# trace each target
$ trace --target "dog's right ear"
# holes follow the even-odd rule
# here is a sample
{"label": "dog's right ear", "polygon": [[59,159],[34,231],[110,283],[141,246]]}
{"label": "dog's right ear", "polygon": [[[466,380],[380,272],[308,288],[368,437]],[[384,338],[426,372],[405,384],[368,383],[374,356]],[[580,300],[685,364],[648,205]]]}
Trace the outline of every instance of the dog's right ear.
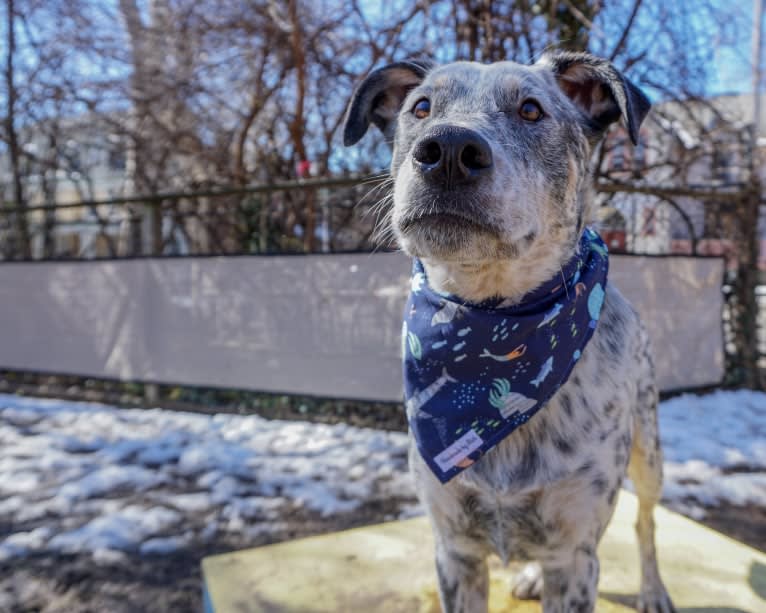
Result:
{"label": "dog's right ear", "polygon": [[355,90],[346,113],[343,137],[344,146],[350,146],[355,144],[365,135],[370,123],[374,123],[384,134],[389,143],[392,139],[394,122],[403,101],[411,89],[421,83],[431,66],[427,61],[418,60],[394,63],[370,73]]}
{"label": "dog's right ear", "polygon": [[640,89],[624,76],[607,60],[583,52],[555,51],[544,54],[537,63],[549,66],[554,74],[561,89],[589,118],[596,134],[600,136],[611,123],[623,117],[628,133],[634,145],[638,144],[639,128],[651,107],[649,99]]}

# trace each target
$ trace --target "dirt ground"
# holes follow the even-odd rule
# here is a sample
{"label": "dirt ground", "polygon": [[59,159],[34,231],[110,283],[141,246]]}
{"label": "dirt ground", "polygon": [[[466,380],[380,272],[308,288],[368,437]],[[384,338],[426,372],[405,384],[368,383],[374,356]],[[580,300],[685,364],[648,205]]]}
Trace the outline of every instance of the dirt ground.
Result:
{"label": "dirt ground", "polygon": [[708,509],[708,513],[701,523],[734,539],[747,544],[752,547],[766,553],[766,508],[751,506],[742,507],[738,506],[725,505],[716,508]]}
{"label": "dirt ground", "polygon": [[90,554],[32,556],[0,562],[0,613],[200,613],[202,609],[202,590],[201,559],[210,555],[259,546],[391,520],[399,510],[400,500],[389,504],[368,504],[351,513],[324,518],[303,512],[284,519],[284,530],[264,533],[250,541],[218,539],[214,544],[196,546],[168,555],[147,556],[127,553],[97,558]]}
{"label": "dirt ground", "polygon": [[[97,559],[90,555],[78,555],[31,557],[0,564],[0,613],[69,613],[198,612],[202,609],[200,560],[205,556],[246,547],[257,546],[382,521],[390,517],[390,509],[369,507],[348,515],[324,519],[317,517],[293,522],[282,532],[265,535],[257,542],[243,543],[220,541],[211,546],[188,549],[171,555],[143,556],[128,554]],[[725,506],[710,510],[702,523],[766,552],[766,508]]]}

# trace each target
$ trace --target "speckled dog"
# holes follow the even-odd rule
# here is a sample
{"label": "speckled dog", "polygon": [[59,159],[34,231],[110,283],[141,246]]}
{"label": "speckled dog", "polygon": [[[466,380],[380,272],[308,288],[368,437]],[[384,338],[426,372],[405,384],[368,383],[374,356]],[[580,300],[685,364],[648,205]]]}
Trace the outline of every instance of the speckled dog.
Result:
{"label": "speckled dog", "polygon": [[[608,62],[586,54],[553,52],[529,67],[508,62],[487,65],[459,62],[435,68],[423,62],[400,62],[371,73],[356,90],[346,116],[345,145],[354,145],[374,122],[393,144],[392,174],[394,189],[391,223],[401,249],[422,261],[432,288],[474,303],[500,295],[510,305],[557,274],[571,258],[587,223],[594,218],[589,161],[593,150],[609,125],[622,117],[633,143],[650,105],[646,97]],[[505,560],[530,560],[513,589],[518,598],[541,596],[545,613],[594,611],[599,573],[597,546],[611,517],[626,469],[634,483],[641,504],[637,524],[642,576],[637,608],[642,612],[665,613],[674,610],[658,571],[654,541],[653,508],[660,496],[663,466],[656,419],[657,396],[648,337],[636,313],[613,285],[608,285],[599,324],[568,379],[543,409],[465,471],[444,485],[435,477],[413,445],[409,463],[434,530],[441,603],[446,612],[480,613],[487,610],[488,584],[486,557],[492,551]]]}

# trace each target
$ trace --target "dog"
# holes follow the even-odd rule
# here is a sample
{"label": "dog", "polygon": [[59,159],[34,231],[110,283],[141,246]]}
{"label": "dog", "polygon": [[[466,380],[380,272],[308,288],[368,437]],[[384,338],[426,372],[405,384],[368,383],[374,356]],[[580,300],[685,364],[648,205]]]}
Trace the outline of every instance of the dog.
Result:
{"label": "dog", "polygon": [[[546,53],[535,64],[457,62],[439,66],[420,60],[396,62],[369,74],[355,90],[345,116],[344,145],[354,145],[374,123],[392,146],[393,203],[389,219],[399,247],[421,262],[429,285],[437,294],[455,296],[471,305],[499,297],[510,306],[560,274],[575,254],[596,210],[592,196],[591,155],[609,126],[621,118],[634,145],[650,105],[645,95],[609,62],[586,53],[555,51]],[[435,535],[435,558],[441,605],[445,612],[480,613],[488,609],[488,554],[495,553],[503,560],[529,561],[512,588],[516,598],[541,598],[544,613],[594,611],[599,573],[597,546],[610,520],[625,473],[632,479],[639,501],[637,528],[642,575],[636,608],[644,613],[669,613],[674,610],[658,569],[654,539],[653,508],[661,496],[662,458],[656,414],[658,399],[648,336],[636,313],[615,287],[607,283],[597,326],[565,382],[533,417],[476,460],[463,460],[466,470],[443,484],[412,441],[409,466]],[[506,359],[517,359],[524,349],[518,347]]]}

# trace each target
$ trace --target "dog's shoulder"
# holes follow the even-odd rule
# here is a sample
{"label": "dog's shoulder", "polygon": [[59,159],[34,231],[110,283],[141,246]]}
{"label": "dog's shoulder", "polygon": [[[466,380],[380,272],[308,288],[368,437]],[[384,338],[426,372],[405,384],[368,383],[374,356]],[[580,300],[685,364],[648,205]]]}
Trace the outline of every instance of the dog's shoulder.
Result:
{"label": "dog's shoulder", "polygon": [[598,323],[591,342],[597,349],[594,353],[598,353],[602,359],[618,362],[636,355],[638,348],[646,342],[646,331],[637,311],[614,284],[607,283],[604,302]]}
{"label": "dog's shoulder", "polygon": [[600,317],[592,338],[583,352],[583,357],[573,371],[569,387],[579,388],[584,385],[593,390],[593,395],[599,398],[601,402],[609,403],[618,397],[621,402],[631,402],[636,395],[638,388],[653,379],[653,371],[648,333],[638,313],[620,291],[613,284],[608,284]]}

